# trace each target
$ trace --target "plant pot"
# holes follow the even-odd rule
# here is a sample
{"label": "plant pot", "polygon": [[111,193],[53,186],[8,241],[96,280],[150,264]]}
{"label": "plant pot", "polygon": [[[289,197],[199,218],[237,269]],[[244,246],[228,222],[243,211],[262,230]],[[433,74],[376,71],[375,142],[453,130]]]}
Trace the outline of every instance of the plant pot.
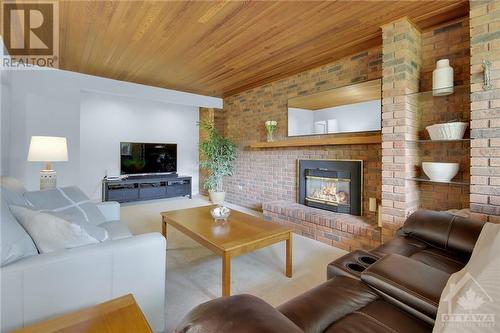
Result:
{"label": "plant pot", "polygon": [[222,191],[221,192],[213,191],[209,191],[209,195],[210,201],[214,204],[221,204],[224,202],[226,193]]}

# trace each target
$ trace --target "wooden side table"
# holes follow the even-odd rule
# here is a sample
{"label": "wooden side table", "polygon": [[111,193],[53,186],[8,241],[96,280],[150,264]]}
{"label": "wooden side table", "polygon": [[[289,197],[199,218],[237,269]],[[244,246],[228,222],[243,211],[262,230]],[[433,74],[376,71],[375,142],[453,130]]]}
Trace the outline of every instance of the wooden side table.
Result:
{"label": "wooden side table", "polygon": [[95,306],[66,314],[37,323],[30,326],[12,331],[12,333],[74,333],[74,332],[83,333],[153,333],[141,310],[130,293],[129,294],[100,304]]}

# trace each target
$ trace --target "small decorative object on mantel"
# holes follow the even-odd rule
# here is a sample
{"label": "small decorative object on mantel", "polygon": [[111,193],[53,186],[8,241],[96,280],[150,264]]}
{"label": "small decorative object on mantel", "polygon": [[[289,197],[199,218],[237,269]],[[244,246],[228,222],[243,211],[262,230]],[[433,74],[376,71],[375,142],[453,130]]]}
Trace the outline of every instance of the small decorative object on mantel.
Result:
{"label": "small decorative object on mantel", "polygon": [[466,122],[449,122],[451,123],[436,124],[426,127],[426,131],[427,130],[432,141],[433,140],[462,140],[466,129],[468,125]]}
{"label": "small decorative object on mantel", "polygon": [[483,60],[482,65],[483,66],[484,78],[483,90],[489,90],[493,88],[493,86],[491,83],[491,76],[492,62],[489,60]]}
{"label": "small decorative object on mantel", "polygon": [[269,120],[265,122],[265,126],[267,131],[267,140],[268,142],[272,142],[274,141],[273,134],[277,127],[277,121],[271,120]]}
{"label": "small decorative object on mantel", "polygon": [[216,222],[223,220],[221,221],[227,221],[228,218],[231,212],[232,211],[228,208],[224,206],[218,205],[218,206],[212,209],[211,210],[211,214],[215,221]]}
{"label": "small decorative object on mantel", "polygon": [[452,94],[454,92],[453,83],[453,68],[449,64],[449,59],[442,59],[437,61],[436,68],[433,72],[432,79],[433,84],[432,88],[433,92],[433,96],[444,96]]}

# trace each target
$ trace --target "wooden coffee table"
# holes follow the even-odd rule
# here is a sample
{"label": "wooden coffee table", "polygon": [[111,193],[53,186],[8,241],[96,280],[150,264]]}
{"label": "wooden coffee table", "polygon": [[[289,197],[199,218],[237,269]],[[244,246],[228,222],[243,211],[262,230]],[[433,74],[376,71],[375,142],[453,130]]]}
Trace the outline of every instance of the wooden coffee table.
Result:
{"label": "wooden coffee table", "polygon": [[165,212],[161,213],[162,219],[162,233],[167,238],[167,225],[171,226],[193,239],[222,258],[222,296],[230,296],[230,280],[231,258],[246,253],[268,246],[281,241],[286,241],[286,266],[285,273],[286,277],[292,277],[292,229],[266,221],[260,218],[233,210],[227,222],[219,222],[215,223],[209,211],[215,206],[204,206],[195,208]]}

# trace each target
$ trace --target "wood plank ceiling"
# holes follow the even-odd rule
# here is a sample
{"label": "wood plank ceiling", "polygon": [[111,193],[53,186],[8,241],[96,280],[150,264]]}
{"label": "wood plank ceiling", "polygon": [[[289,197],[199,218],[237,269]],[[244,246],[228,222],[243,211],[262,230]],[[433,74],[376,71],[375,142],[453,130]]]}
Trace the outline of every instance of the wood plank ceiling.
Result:
{"label": "wood plank ceiling", "polygon": [[441,0],[437,1],[230,1],[60,1],[60,68],[71,71],[166,88],[222,97],[315,67],[381,43],[381,25],[408,15],[421,29],[464,15],[468,12],[468,2],[460,0]]}

